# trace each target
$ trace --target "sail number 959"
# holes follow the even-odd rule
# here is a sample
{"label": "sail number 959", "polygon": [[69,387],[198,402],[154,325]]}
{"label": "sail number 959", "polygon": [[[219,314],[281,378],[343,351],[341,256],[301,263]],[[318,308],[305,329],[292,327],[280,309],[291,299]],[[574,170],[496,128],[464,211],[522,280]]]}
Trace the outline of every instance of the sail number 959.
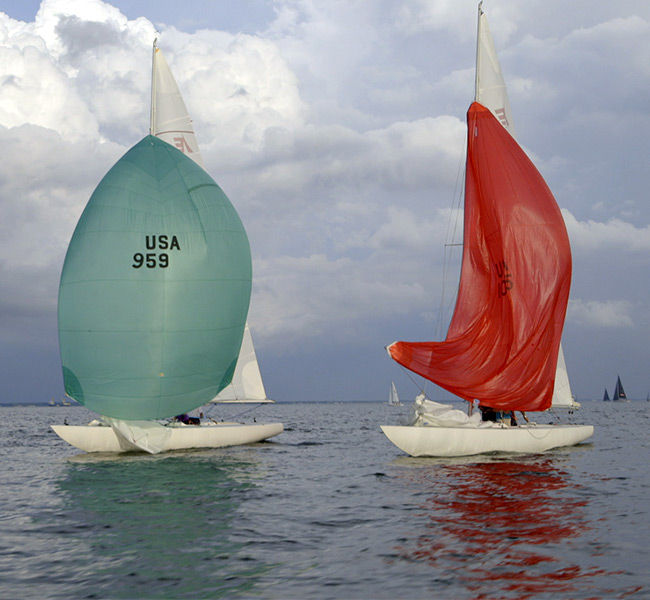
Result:
{"label": "sail number 959", "polygon": [[[181,247],[178,239],[176,235],[163,234],[145,235],[143,246],[140,248],[147,251],[133,254],[133,261],[132,268],[137,269],[144,267],[148,269],[163,268],[169,267],[169,254],[166,252],[156,252],[161,250],[166,251],[181,251]],[[155,252],[145,252],[153,250]]]}
{"label": "sail number 959", "polygon": [[144,266],[145,267],[150,269],[157,268],[167,268],[169,265],[169,257],[167,253],[162,253],[158,254],[154,253],[135,253],[133,256],[133,262],[132,267],[138,269]]}

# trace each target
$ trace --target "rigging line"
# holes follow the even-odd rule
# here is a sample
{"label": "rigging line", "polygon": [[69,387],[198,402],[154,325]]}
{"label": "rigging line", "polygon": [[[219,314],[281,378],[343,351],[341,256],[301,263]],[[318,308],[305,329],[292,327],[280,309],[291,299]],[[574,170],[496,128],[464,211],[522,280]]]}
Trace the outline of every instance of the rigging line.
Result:
{"label": "rigging line", "polygon": [[425,378],[424,382],[424,386],[420,385],[413,376],[411,371],[406,368],[402,365],[398,363],[400,367],[408,377],[415,386],[418,391],[425,394],[427,381]]}
{"label": "rigging line", "polygon": [[464,156],[466,155],[467,141],[465,136],[459,163],[453,197],[452,206],[447,224],[447,229],[445,239],[445,248],[443,256],[443,271],[441,292],[437,331],[438,339],[442,339],[443,335],[443,321],[446,321],[445,293],[448,288],[448,281],[450,274],[453,251],[454,246],[463,246],[453,241],[457,239],[461,204],[464,191]]}
{"label": "rigging line", "polygon": [[541,432],[537,436],[536,433],[533,433],[533,428],[525,427],[526,430],[531,437],[537,440],[541,440],[545,438],[549,435],[551,431],[550,427],[544,428],[536,428],[534,432]]}

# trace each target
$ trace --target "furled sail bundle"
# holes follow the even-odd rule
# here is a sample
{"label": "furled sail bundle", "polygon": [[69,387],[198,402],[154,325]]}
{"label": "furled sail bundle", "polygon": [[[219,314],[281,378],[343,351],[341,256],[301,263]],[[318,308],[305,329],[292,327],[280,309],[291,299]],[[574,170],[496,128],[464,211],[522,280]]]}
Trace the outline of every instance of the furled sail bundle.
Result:
{"label": "furled sail bundle", "polygon": [[94,412],[118,419],[160,419],[188,411],[208,402],[231,381],[243,335],[251,292],[251,256],[247,236],[237,213],[222,190],[201,167],[178,150],[153,136],[147,136],[132,148],[114,165],[97,187],[84,210],[68,248],[60,282],[59,301],[59,337],[66,393]]}

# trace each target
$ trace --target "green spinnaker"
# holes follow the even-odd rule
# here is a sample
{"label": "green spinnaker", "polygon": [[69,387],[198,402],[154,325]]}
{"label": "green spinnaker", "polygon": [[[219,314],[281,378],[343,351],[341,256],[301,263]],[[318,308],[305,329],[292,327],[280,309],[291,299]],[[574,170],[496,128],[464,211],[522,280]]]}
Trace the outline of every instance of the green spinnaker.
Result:
{"label": "green spinnaker", "polygon": [[178,150],[155,137],[147,136],[132,148],[112,167],[96,188],[80,218],[67,251],[60,282],[58,314],[60,348],[66,393],[94,412],[119,419],[160,419],[182,413],[204,404],[230,383],[241,343],[250,300],[252,266],[248,238],[237,213],[222,190],[202,168]]}

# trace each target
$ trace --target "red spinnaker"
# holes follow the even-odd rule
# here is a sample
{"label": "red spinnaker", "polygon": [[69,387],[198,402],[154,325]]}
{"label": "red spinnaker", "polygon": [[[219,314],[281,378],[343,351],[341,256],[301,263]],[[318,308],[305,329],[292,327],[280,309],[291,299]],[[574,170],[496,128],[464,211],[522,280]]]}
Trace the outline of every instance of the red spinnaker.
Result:
{"label": "red spinnaker", "polygon": [[558,353],[569,294],[571,274],[571,254],[568,236],[560,210],[543,178],[517,143],[487,108],[474,101],[468,112],[468,148],[466,174],[464,247],[459,290],[455,309],[445,341],[439,342],[396,342],[388,348],[391,357],[404,366],[466,400],[478,399],[482,404],[504,410],[544,410],[551,406]]}

